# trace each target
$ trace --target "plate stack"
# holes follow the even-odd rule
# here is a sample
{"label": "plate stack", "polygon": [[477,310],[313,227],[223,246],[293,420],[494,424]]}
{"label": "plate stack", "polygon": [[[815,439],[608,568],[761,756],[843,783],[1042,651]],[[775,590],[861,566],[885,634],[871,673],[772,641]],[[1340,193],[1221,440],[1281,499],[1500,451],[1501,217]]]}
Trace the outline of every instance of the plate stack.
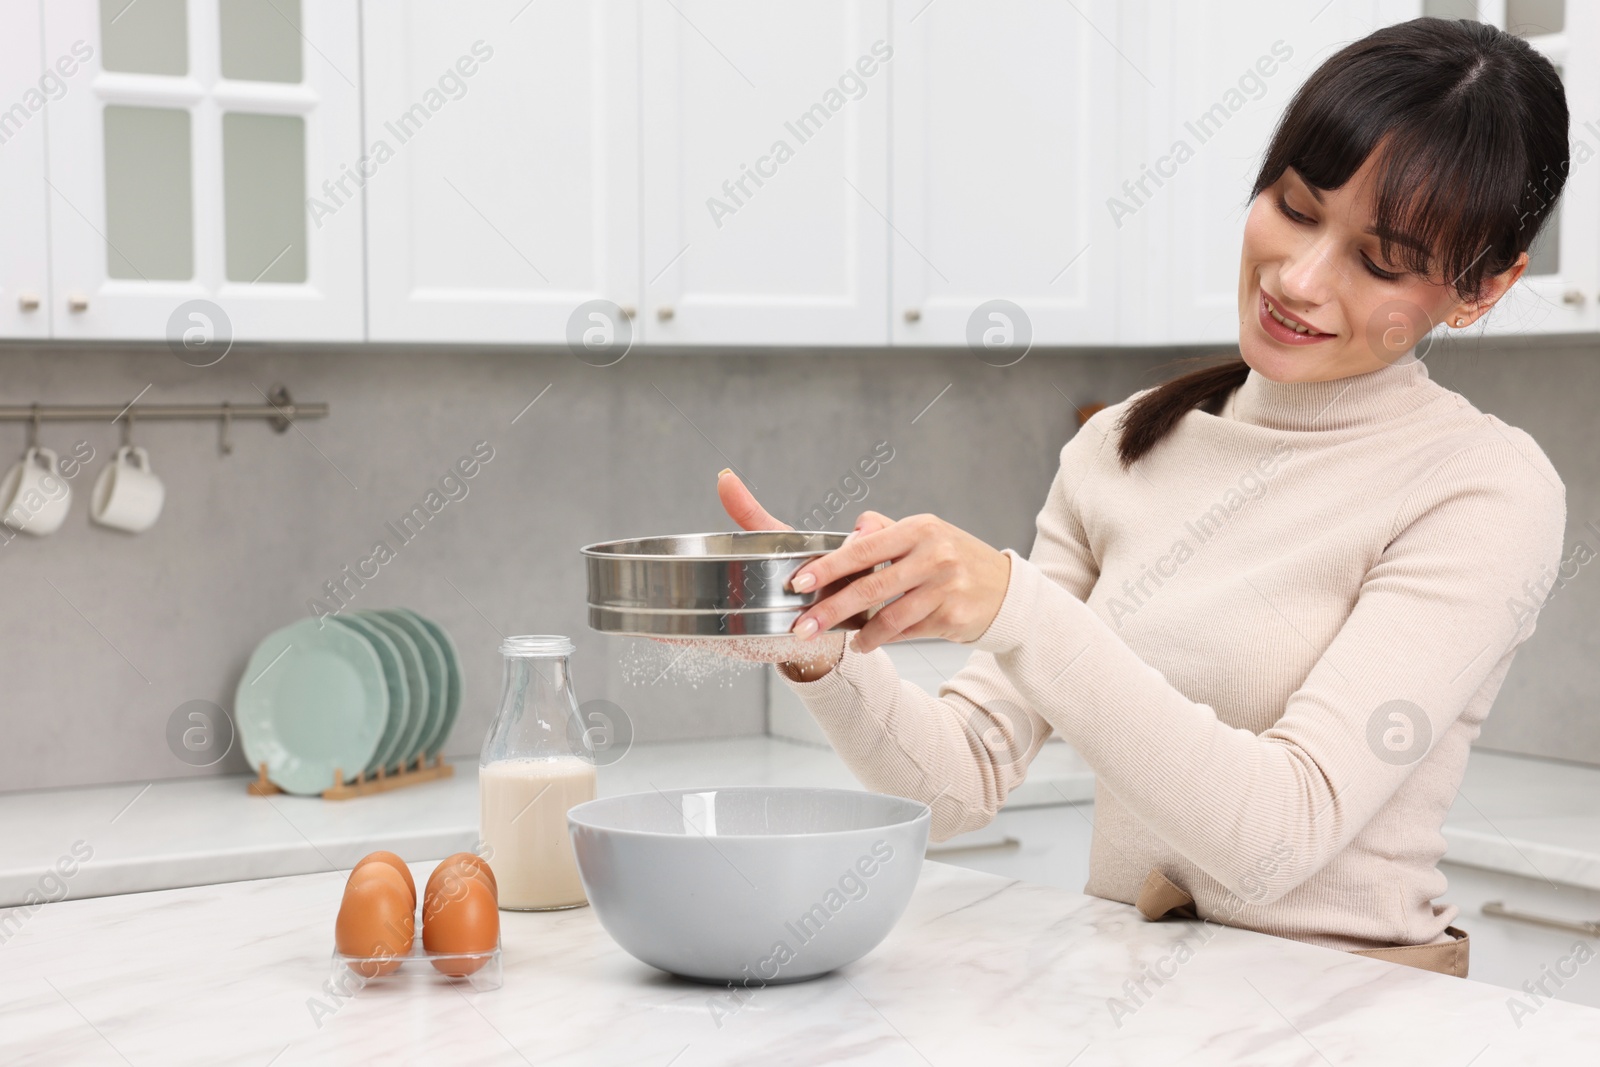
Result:
{"label": "plate stack", "polygon": [[461,700],[461,672],[458,652],[446,632],[436,623],[406,608],[361,611],[302,620],[272,633],[257,646],[235,692],[235,718],[243,752],[252,768],[264,767],[267,779],[285,792],[306,795],[322,793],[336,782],[399,772],[435,760],[456,720]]}

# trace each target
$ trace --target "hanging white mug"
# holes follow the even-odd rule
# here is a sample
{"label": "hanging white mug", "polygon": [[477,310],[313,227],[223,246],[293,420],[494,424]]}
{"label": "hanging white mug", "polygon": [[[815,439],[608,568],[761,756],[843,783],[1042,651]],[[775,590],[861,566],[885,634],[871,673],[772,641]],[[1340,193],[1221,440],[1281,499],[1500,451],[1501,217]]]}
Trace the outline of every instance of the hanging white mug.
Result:
{"label": "hanging white mug", "polygon": [[142,532],[154,524],[161,513],[165,495],[164,485],[151,469],[147,452],[142,447],[125,445],[119,449],[97,477],[90,500],[90,517],[95,523],[133,533]]}
{"label": "hanging white mug", "polygon": [[57,453],[47,448],[30,446],[19,462],[13,465],[0,485],[0,521],[13,529],[37,536],[49,535],[60,527],[70,509],[71,491],[69,484],[59,473]]}

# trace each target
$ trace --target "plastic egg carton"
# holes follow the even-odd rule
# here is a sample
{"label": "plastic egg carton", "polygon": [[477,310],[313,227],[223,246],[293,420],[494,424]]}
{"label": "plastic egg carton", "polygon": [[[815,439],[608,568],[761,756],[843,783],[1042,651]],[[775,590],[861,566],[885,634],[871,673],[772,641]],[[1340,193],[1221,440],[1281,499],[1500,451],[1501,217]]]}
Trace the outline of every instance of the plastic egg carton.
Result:
{"label": "plastic egg carton", "polygon": [[[449,953],[429,952],[423,948],[419,936],[408,955],[364,957],[346,955],[336,950],[332,953],[331,976],[333,988],[351,996],[371,983],[416,982],[434,982],[441,985],[468,985],[475,993],[499,989],[503,982],[502,947],[499,941],[491,951],[474,953]],[[447,963],[455,975],[443,973],[435,963]],[[393,966],[394,970],[379,974],[380,969]],[[477,967],[464,976],[458,973],[472,968]]]}

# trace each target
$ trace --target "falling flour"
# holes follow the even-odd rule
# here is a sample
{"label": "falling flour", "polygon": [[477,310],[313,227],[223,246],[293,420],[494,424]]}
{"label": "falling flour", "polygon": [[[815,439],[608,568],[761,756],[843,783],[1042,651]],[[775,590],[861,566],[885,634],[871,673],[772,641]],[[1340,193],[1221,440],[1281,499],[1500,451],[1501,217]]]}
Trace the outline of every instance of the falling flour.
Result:
{"label": "falling flour", "polygon": [[648,686],[668,681],[696,688],[706,685],[730,688],[741,675],[770,663],[795,662],[812,668],[836,661],[845,634],[841,633],[807,641],[788,635],[753,637],[634,639],[619,658],[623,679],[633,686]]}

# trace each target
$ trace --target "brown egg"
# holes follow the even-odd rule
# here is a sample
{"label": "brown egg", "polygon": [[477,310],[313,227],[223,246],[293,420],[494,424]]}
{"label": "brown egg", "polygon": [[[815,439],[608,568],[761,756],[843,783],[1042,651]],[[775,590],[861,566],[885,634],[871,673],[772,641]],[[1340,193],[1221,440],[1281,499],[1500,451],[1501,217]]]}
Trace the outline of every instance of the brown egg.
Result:
{"label": "brown egg", "polygon": [[395,853],[388,851],[377,851],[364,857],[357,863],[352,871],[352,878],[356,871],[367,864],[377,862],[387,864],[396,869],[403,879],[410,893],[413,909],[416,905],[417,893],[413,877],[405,861]]}
{"label": "brown egg", "polygon": [[450,903],[464,898],[469,887],[479,887],[488,892],[498,908],[497,896],[487,879],[477,869],[461,864],[453,865],[441,864],[430,879],[423,898],[422,921],[425,929],[430,917],[437,914]]}
{"label": "brown egg", "polygon": [[337,950],[344,955],[363,957],[390,957],[385,960],[352,965],[365,978],[393,973],[400,965],[399,957],[410,953],[414,942],[415,914],[412,893],[398,872],[387,863],[377,862],[358,867],[348,879],[336,922],[335,941]]}
{"label": "brown egg", "polygon": [[[431,909],[424,904],[423,945],[428,952],[449,954],[489,952],[496,947],[499,937],[498,903],[487,885],[476,877],[467,876],[459,883],[460,893],[453,897],[442,891],[432,898],[436,906]],[[469,975],[481,968],[486,959],[434,959],[433,966],[441,972],[454,978]]]}
{"label": "brown egg", "polygon": [[424,899],[433,895],[437,885],[447,874],[449,869],[463,867],[482,876],[492,893],[498,898],[497,884],[492,870],[487,862],[477,855],[467,852],[458,852],[442,860],[429,877],[424,894]]}

